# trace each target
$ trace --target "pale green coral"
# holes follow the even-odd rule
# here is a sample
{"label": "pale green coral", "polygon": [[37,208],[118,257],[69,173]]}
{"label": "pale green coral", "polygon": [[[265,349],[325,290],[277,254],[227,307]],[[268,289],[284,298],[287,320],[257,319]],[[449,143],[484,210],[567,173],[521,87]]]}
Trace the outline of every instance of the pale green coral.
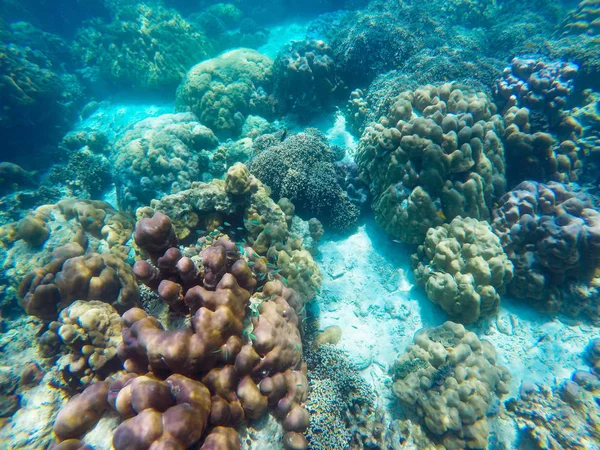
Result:
{"label": "pale green coral", "polygon": [[218,134],[230,136],[239,134],[242,129],[246,116],[250,114],[269,115],[275,111],[274,98],[270,95],[273,87],[272,60],[259,52],[249,49],[236,49],[196,65],[187,74],[177,91],[176,108],[180,111],[191,111],[199,117],[201,122]]}
{"label": "pale green coral", "polygon": [[412,255],[412,262],[415,278],[418,284],[425,287],[428,298],[433,302],[440,305],[453,319],[462,323],[470,323],[476,321],[481,315],[488,315],[496,311],[500,303],[499,293],[504,292],[505,287],[512,278],[514,267],[504,252],[499,239],[492,231],[490,226],[485,222],[470,218],[457,217],[450,223],[429,229],[423,244],[418,247],[417,253]]}

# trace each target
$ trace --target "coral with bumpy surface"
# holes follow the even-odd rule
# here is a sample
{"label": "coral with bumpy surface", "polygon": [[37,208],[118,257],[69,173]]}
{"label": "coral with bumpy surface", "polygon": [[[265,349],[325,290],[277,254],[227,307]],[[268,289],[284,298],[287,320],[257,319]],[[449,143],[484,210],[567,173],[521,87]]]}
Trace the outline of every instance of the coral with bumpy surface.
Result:
{"label": "coral with bumpy surface", "polygon": [[418,247],[417,253],[412,255],[412,264],[417,284],[424,287],[430,300],[442,307],[453,320],[466,324],[476,321],[480,316],[489,315],[497,311],[500,303],[500,295],[512,278],[513,266],[504,252],[498,238],[487,223],[476,219],[456,217],[451,223],[429,229],[424,243]]}
{"label": "coral with bumpy surface", "polygon": [[376,219],[385,231],[407,243],[421,243],[428,229],[450,221],[457,216],[488,220],[493,202],[505,192],[504,151],[499,136],[502,127],[500,116],[494,115],[495,107],[484,94],[455,84],[444,84],[439,86],[429,85],[414,91],[406,91],[400,94],[380,122],[367,127],[360,141],[356,156],[360,176],[370,187]]}
{"label": "coral with bumpy surface", "polygon": [[277,199],[284,197],[292,201],[300,213],[316,217],[326,225],[337,231],[346,231],[356,224],[360,211],[350,200],[339,183],[335,164],[335,155],[323,134],[311,128],[302,133],[285,137],[283,141],[274,140],[258,153],[251,162],[250,167],[251,172],[271,189],[273,197]]}
{"label": "coral with bumpy surface", "polygon": [[[192,183],[191,189],[175,194],[166,196],[157,201],[153,201],[150,208],[140,208],[137,213],[138,218],[151,217],[157,210],[171,218],[177,237],[184,243],[195,243],[198,235],[197,231],[205,235],[201,241],[207,245],[217,240],[219,236],[227,235],[234,239],[238,239],[236,243],[243,248],[250,245],[260,260],[264,256],[268,269],[282,276],[284,281],[301,295],[305,301],[311,299],[320,288],[322,276],[310,253],[303,247],[302,240],[289,229],[286,215],[279,205],[275,203],[262,183],[253,176],[243,164],[237,163],[229,169],[225,180],[214,180],[209,183]],[[199,254],[202,248],[193,251]]]}
{"label": "coral with bumpy surface", "polygon": [[203,173],[208,172],[210,165],[211,152],[218,144],[218,140],[210,129],[198,123],[194,115],[190,113],[181,113],[177,114],[166,114],[140,121],[116,143],[111,154],[111,159],[114,165],[118,200],[121,207],[134,212],[137,207],[149,204],[151,200],[189,188],[193,181],[201,181]]}
{"label": "coral with bumpy surface", "polygon": [[498,80],[494,90],[497,103],[503,111],[506,128],[503,136],[505,145],[507,165],[507,177],[512,185],[524,180],[541,181],[557,181],[564,182],[577,180],[583,164],[580,159],[583,153],[579,147],[578,141],[583,131],[582,127],[572,116],[568,110],[573,95],[578,68],[575,64],[559,61],[548,61],[539,58],[514,58],[509,66],[504,70],[502,79]]}
{"label": "coral with bumpy surface", "polygon": [[50,345],[54,342],[60,341],[67,347],[68,353],[61,358],[56,365],[63,366],[63,376],[66,382],[76,387],[85,386],[97,381],[102,381],[105,376],[120,368],[117,356],[117,349],[121,342],[121,318],[115,309],[109,304],[99,300],[83,301],[77,300],[59,313],[58,320],[50,323],[49,328],[40,338],[40,343],[42,347]]}
{"label": "coral with bumpy surface", "polygon": [[394,381],[393,390],[407,414],[413,414],[419,422],[423,422],[429,431],[440,437],[446,448],[487,448],[490,410],[494,402],[508,391],[509,374],[506,368],[498,365],[496,361],[496,353],[492,345],[484,340],[479,340],[475,334],[466,330],[463,325],[447,322],[438,327],[422,329],[415,334],[413,344],[397,359],[392,368]]}
{"label": "coral with bumpy surface", "polygon": [[[561,184],[552,182],[545,184],[533,182],[523,182],[502,197],[494,211],[492,225],[514,267],[514,276],[508,290],[518,298],[527,299],[543,310],[555,312],[563,307],[563,295],[561,291],[579,282],[588,282],[593,278],[595,270],[600,266],[600,213],[594,209],[592,199]],[[582,312],[592,313],[596,310],[594,298],[589,298],[587,307],[580,305],[571,312],[576,315]],[[571,306],[566,303],[562,311],[569,312]]]}
{"label": "coral with bumpy surface", "polygon": [[[268,281],[265,262],[249,247],[239,247],[224,236],[211,243],[204,241],[204,247],[195,260],[181,254],[170,219],[157,212],[154,217],[141,219],[136,228],[136,243],[151,257],[150,261],[137,261],[134,270],[136,275],[170,305],[191,312],[190,324],[176,330],[166,330],[158,320],[139,308],[131,309],[122,315],[123,336],[117,352],[128,374],[108,383],[98,383],[87,388],[80,397],[73,398],[58,416],[54,430],[59,440],[76,439],[96,423],[102,412],[112,406],[124,420],[113,433],[113,445],[116,450],[137,446],[145,448],[169,444],[169,448],[186,449],[200,441],[209,425],[217,428],[206,439],[202,448],[239,448],[239,439],[235,431],[218,430],[222,427],[236,427],[246,419],[259,419],[272,407],[274,414],[282,420],[287,448],[306,449],[303,433],[309,424],[309,415],[302,405],[306,399],[308,388],[305,365],[302,360],[302,342],[299,328],[304,312],[303,301],[294,290],[285,286],[283,279]],[[100,414],[81,414],[92,405]]]}
{"label": "coral with bumpy surface", "polygon": [[126,5],[116,10],[110,23],[105,23],[100,19],[94,19],[78,31],[75,42],[74,51],[84,65],[98,71],[103,78],[116,85],[146,91],[159,91],[176,87],[190,67],[198,61],[210,56],[213,52],[212,46],[205,36],[191,25],[178,13],[159,4],[140,4]]}
{"label": "coral with bumpy surface", "polygon": [[177,91],[176,106],[177,111],[191,111],[199,118],[200,122],[212,129],[216,134],[231,137],[240,133],[246,117],[251,114],[268,117],[273,115],[276,108],[272,94],[273,85],[272,60],[259,52],[249,49],[236,49],[196,65],[186,75]]}
{"label": "coral with bumpy surface", "polygon": [[273,67],[275,86],[275,94],[279,99],[281,111],[297,113],[301,119],[309,119],[317,112],[330,108],[341,91],[341,81],[338,75],[331,48],[322,41],[313,40],[309,41],[290,41],[278,54]]}
{"label": "coral with bumpy surface", "polygon": [[600,22],[598,19],[600,16],[600,2],[597,0],[583,0],[578,4],[577,8],[568,15],[560,26],[560,31],[563,36],[570,35],[583,35],[596,36],[600,35]]}

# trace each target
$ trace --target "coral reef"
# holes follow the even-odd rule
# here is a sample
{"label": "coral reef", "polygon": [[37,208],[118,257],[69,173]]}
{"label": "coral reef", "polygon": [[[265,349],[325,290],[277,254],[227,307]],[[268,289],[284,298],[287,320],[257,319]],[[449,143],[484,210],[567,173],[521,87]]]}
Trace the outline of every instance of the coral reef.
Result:
{"label": "coral reef", "polygon": [[508,182],[513,185],[525,180],[566,182],[577,180],[583,164],[580,160],[582,153],[577,142],[583,131],[581,125],[567,112],[575,89],[574,82],[579,68],[572,63],[547,61],[537,58],[515,58],[503,73],[503,77],[495,85],[495,95],[497,103],[503,108],[506,125],[504,136]]}
{"label": "coral reef", "polygon": [[[191,189],[167,196],[157,201],[153,201],[150,208],[140,208],[137,213],[138,218],[152,217],[155,211],[160,211],[171,219],[178,238],[184,243],[195,243],[199,232],[205,235],[200,242],[209,244],[217,240],[220,235],[227,235],[234,239],[238,239],[237,244],[243,247],[250,245],[256,254],[260,255],[257,259],[266,258],[267,267],[276,273],[306,300],[311,299],[320,288],[322,276],[310,253],[303,247],[301,239],[289,229],[285,212],[271,198],[264,185],[252,175],[243,164],[237,163],[229,169],[225,180],[214,180],[210,183],[192,183]],[[189,251],[198,253],[202,250],[201,244],[199,249]]]}
{"label": "coral reef", "polygon": [[509,373],[504,367],[497,365],[495,351],[492,345],[484,340],[479,340],[475,334],[466,330],[462,325],[451,322],[447,322],[438,327],[422,329],[414,335],[414,341],[396,361],[392,369],[394,381],[393,390],[401,403],[405,412],[415,416],[417,422],[423,422],[428,430],[441,439],[445,448],[487,448],[491,405],[508,392]]}
{"label": "coral reef", "polygon": [[86,26],[79,29],[75,41],[74,52],[84,67],[98,72],[101,77],[116,86],[143,91],[161,91],[175,88],[193,64],[211,55],[213,51],[210,41],[190,24],[176,11],[154,3],[138,3],[140,4],[123,5],[113,12],[111,21],[107,23],[100,19],[92,19]]}
{"label": "coral reef", "polygon": [[513,267],[502,247],[498,238],[487,223],[476,219],[456,217],[451,223],[429,229],[424,242],[411,257],[416,283],[425,288],[429,299],[442,307],[454,321],[467,324],[478,320],[480,316],[489,315],[497,311],[500,303],[500,293],[504,293],[506,285],[512,280]]}
{"label": "coral reef", "polygon": [[156,199],[165,194],[170,194],[189,188],[193,181],[201,181],[203,173],[209,171],[211,152],[218,144],[218,140],[210,129],[197,122],[195,116],[190,113],[180,113],[178,114],[166,114],[140,121],[115,144],[111,154],[111,160],[113,164],[119,205],[126,210],[133,211],[140,206],[148,205],[152,199]]}
{"label": "coral reef", "polygon": [[252,114],[269,118],[276,110],[275,100],[272,96],[273,82],[272,60],[258,52],[250,49],[236,49],[196,65],[186,75],[177,91],[176,108],[180,111],[190,111],[198,117],[201,123],[207,126],[219,136],[231,137],[239,135],[247,115]]}
{"label": "coral reef", "polygon": [[564,302],[562,291],[579,282],[590,282],[600,264],[598,249],[600,242],[600,213],[596,210],[590,198],[559,183],[551,182],[547,184],[532,182],[523,182],[502,197],[493,213],[492,228],[499,237],[505,251],[514,266],[514,276],[509,286],[509,292],[517,298],[525,299],[543,310],[555,312],[561,309],[573,316],[583,315],[594,317],[597,313],[594,298],[588,298],[586,302]]}
{"label": "coral reef", "polygon": [[112,443],[116,450],[138,446],[142,448],[168,444],[173,448],[187,449],[201,440],[208,425],[215,427],[206,438],[203,448],[239,448],[239,439],[234,428],[246,419],[260,419],[271,406],[274,414],[282,420],[286,448],[306,449],[307,443],[302,433],[309,425],[309,414],[302,404],[307,398],[308,384],[302,358],[302,342],[299,328],[304,312],[303,302],[294,290],[285,286],[285,278],[270,281],[265,277],[267,266],[250,247],[239,247],[224,236],[206,244],[197,261],[181,255],[173,227],[168,217],[159,212],[152,217],[142,219],[136,227],[135,241],[150,258],[150,262],[139,260],[134,267],[135,274],[173,308],[186,308],[192,315],[189,325],[175,330],[165,330],[160,321],[138,308],[131,309],[122,316],[123,338],[117,352],[128,374],[109,382],[97,382],[69,402],[58,415],[54,428],[55,434],[60,441],[79,438],[99,420],[104,411],[114,408],[123,420],[114,432]]}
{"label": "coral reef", "polygon": [[600,35],[600,25],[598,21],[600,6],[597,0],[583,0],[578,5],[576,9],[570,12],[563,22],[560,27],[560,32],[562,36],[571,35],[584,35],[596,36]]}
{"label": "coral reef", "polygon": [[[522,381],[519,397],[506,402],[506,408],[516,423],[522,437],[527,439],[533,448],[544,449],[559,449],[564,448],[583,449],[596,447],[598,440],[598,428],[600,424],[600,407],[597,400],[600,389],[600,380],[597,374],[582,370],[574,371],[570,379],[565,380],[558,386],[536,385],[526,380]],[[595,341],[590,341],[590,347],[595,347]]]}
{"label": "coral reef", "polygon": [[504,150],[499,136],[502,130],[501,118],[495,114],[495,107],[484,94],[455,84],[444,84],[439,86],[428,86],[412,91],[406,91],[397,96],[386,115],[365,130],[359,144],[356,156],[360,177],[370,186],[376,220],[388,233],[407,243],[421,243],[428,229],[450,221],[457,216],[488,220],[491,206],[504,192]]}
{"label": "coral reef", "polygon": [[[251,172],[270,188],[275,199],[284,197],[293,202],[300,214],[315,216],[325,225],[337,231],[345,231],[355,226],[360,211],[350,200],[338,182],[333,149],[328,145],[326,137],[315,129],[307,129],[302,133],[286,136],[281,140],[272,135],[270,141],[262,148],[257,148],[258,153],[251,162],[250,167]],[[268,136],[262,136],[264,141]]]}
{"label": "coral reef", "polygon": [[67,349],[67,354],[60,358],[57,364],[63,367],[62,371],[65,382],[74,388],[84,387],[94,382],[104,380],[105,376],[121,368],[117,356],[117,349],[121,342],[121,319],[118,313],[110,304],[97,300],[85,301],[77,300],[59,313],[58,320],[50,323],[48,329],[40,338],[40,347],[45,348],[50,348],[60,341]]}
{"label": "coral reef", "polygon": [[301,120],[311,119],[315,113],[330,109],[342,91],[341,81],[338,75],[331,48],[324,41],[311,40],[309,41],[293,41],[287,44],[278,54],[273,66],[273,71],[275,86],[275,94],[279,100],[279,106],[284,113],[296,113]]}

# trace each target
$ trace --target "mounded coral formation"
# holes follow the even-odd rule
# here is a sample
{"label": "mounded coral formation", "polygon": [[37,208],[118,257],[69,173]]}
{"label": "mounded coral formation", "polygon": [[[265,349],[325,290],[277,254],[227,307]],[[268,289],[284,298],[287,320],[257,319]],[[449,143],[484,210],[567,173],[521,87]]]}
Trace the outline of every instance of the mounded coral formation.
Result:
{"label": "mounded coral formation", "polygon": [[489,315],[497,311],[500,303],[500,295],[512,278],[513,267],[503,249],[499,239],[486,222],[475,219],[456,217],[451,223],[429,229],[424,242],[411,257],[416,283],[425,288],[428,298],[433,302],[440,305],[453,320],[465,324],[474,322],[482,316]]}
{"label": "mounded coral formation", "polygon": [[128,374],[113,381],[96,383],[71,400],[59,414],[53,430],[59,440],[78,439],[99,420],[102,414],[112,406],[123,420],[113,434],[114,449],[145,448],[169,444],[169,448],[186,449],[199,442],[208,426],[217,427],[209,433],[202,448],[239,448],[239,439],[234,428],[246,419],[259,419],[271,407],[286,431],[286,448],[307,448],[302,433],[309,425],[309,415],[302,405],[306,400],[308,385],[305,366],[302,361],[302,342],[299,328],[304,312],[303,301],[293,289],[286,287],[284,278],[270,281],[265,277],[267,266],[251,247],[239,247],[224,236],[205,245],[195,261],[181,254],[170,219],[159,212],[151,218],[142,219],[136,228],[136,242],[150,257],[150,261],[137,261],[134,270],[137,276],[171,306],[188,310],[192,315],[189,325],[176,330],[165,330],[160,321],[138,308],[131,309],[122,316],[123,336],[118,353]]}
{"label": "mounded coral formation", "polygon": [[229,137],[239,135],[246,117],[251,114],[270,118],[275,111],[275,103],[271,94],[273,89],[273,60],[254,50],[242,48],[230,51],[196,65],[187,73],[177,91],[176,106],[178,111],[190,111],[198,117],[201,123],[207,126],[217,134]]}
{"label": "mounded coral formation", "polygon": [[[509,286],[510,293],[518,298],[527,299],[540,308],[547,311],[556,312],[563,306],[563,297],[562,290],[579,281],[589,282],[593,278],[595,270],[600,266],[600,213],[596,211],[590,198],[559,183],[551,182],[547,184],[532,182],[523,182],[502,197],[498,202],[498,207],[494,209],[492,228],[499,237],[505,251],[514,266],[514,277]],[[590,313],[595,311],[594,299],[590,297],[588,305],[582,305],[570,312],[575,316],[582,312]],[[564,312],[569,312],[570,306],[565,304]]]}
{"label": "mounded coral formation", "polygon": [[335,154],[322,133],[308,128],[305,132],[289,136],[284,136],[283,140],[272,139],[267,143],[267,136],[262,136],[262,140],[266,144],[252,160],[250,166],[250,171],[271,189],[274,199],[285,197],[292,201],[299,213],[315,216],[326,225],[337,231],[346,231],[355,225],[360,213],[359,208],[352,203],[338,182],[338,175],[335,164]]}
{"label": "mounded coral formation", "polygon": [[492,345],[484,340],[479,340],[475,334],[466,330],[463,325],[447,322],[438,327],[422,329],[415,334],[414,341],[396,361],[392,369],[394,381],[393,389],[407,414],[412,414],[425,424],[427,429],[442,440],[445,448],[487,448],[489,425],[490,408],[497,399],[508,392],[507,384],[510,376],[506,368],[498,365],[496,361],[496,353]]}
{"label": "mounded coral formation", "polygon": [[93,19],[77,33],[74,51],[84,66],[98,71],[101,77],[115,85],[145,91],[158,91],[175,88],[192,65],[213,53],[212,45],[205,36],[190,24],[176,11],[155,3],[137,3],[130,5],[124,5],[113,11],[112,22],[106,23],[99,19]]}
{"label": "mounded coral formation", "polygon": [[210,129],[198,123],[194,115],[190,113],[181,113],[177,114],[166,114],[140,121],[120,139],[114,146],[111,157],[114,166],[117,195],[120,206],[127,210],[134,211],[137,207],[149,204],[151,200],[159,198],[163,195],[177,192],[189,188],[193,181],[201,181],[204,172],[208,172],[210,166],[211,152],[218,144],[218,140]]}
{"label": "mounded coral formation", "polygon": [[575,10],[570,12],[561,25],[560,30],[563,36],[570,35],[583,35],[596,36],[600,35],[600,23],[597,18],[600,17],[600,2],[597,0],[584,0],[580,2]]}
{"label": "mounded coral formation", "polygon": [[484,220],[489,218],[492,205],[504,192],[504,152],[501,140],[502,125],[500,117],[495,114],[495,108],[486,95],[455,84],[445,84],[438,86],[428,86],[412,91],[406,91],[398,95],[386,115],[366,129],[360,141],[356,156],[360,176],[370,187],[376,220],[386,232],[407,243],[421,243],[428,229],[450,221],[458,216]]}
{"label": "mounded coral formation", "polygon": [[578,141],[583,132],[581,125],[572,117],[568,110],[575,88],[578,67],[573,63],[546,61],[540,58],[514,58],[510,65],[504,70],[502,79],[498,81],[495,87],[495,94],[498,104],[503,108],[506,127],[504,138],[506,153],[508,180],[512,185],[524,180],[541,181],[557,181],[561,182],[576,181],[582,168],[582,154]]}
{"label": "mounded coral formation", "polygon": [[273,67],[275,83],[275,94],[279,100],[281,111],[297,113],[300,119],[310,119],[316,112],[329,109],[342,90],[342,86],[333,57],[333,51],[325,42],[316,40],[308,41],[290,41],[278,54]]}
{"label": "mounded coral formation", "polygon": [[291,232],[284,211],[271,198],[264,185],[252,175],[243,164],[237,163],[229,169],[225,180],[214,180],[209,183],[193,183],[189,190],[166,196],[159,200],[153,201],[150,208],[140,208],[137,213],[138,218],[151,217],[155,211],[159,211],[171,219],[178,238],[183,242],[194,243],[197,236],[197,230],[207,235],[201,241],[209,244],[217,240],[220,235],[228,235],[244,248],[249,245],[257,255],[256,259],[266,258],[263,264],[268,264],[268,268],[282,276],[283,280],[306,300],[312,299],[320,287],[322,278],[321,273],[308,250],[304,249],[300,237]]}
{"label": "mounded coral formation", "polygon": [[19,287],[19,296],[22,300],[21,304],[28,314],[33,315],[45,320],[52,320],[56,318],[58,312],[68,306],[76,300],[100,300],[113,305],[118,311],[124,311],[137,303],[139,295],[138,287],[131,269],[120,257],[110,253],[99,254],[94,252],[85,253],[83,248],[77,243],[72,243],[55,249],[52,253],[52,260],[44,266],[36,269],[23,279]]}
{"label": "mounded coral formation", "polygon": [[58,363],[64,365],[63,376],[67,383],[85,387],[93,382],[102,381],[106,375],[120,367],[117,357],[117,349],[121,342],[121,318],[115,309],[109,304],[99,300],[83,301],[77,300],[59,313],[58,320],[50,323],[49,328],[39,339],[42,346],[51,344],[51,342],[60,340],[68,350],[68,354]]}

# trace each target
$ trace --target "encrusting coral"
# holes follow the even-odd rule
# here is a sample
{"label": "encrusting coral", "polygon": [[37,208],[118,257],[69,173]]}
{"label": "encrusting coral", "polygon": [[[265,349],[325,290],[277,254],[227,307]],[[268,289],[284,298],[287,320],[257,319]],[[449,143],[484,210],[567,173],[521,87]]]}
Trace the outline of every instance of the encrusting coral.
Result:
{"label": "encrusting coral", "polygon": [[273,83],[272,60],[259,52],[249,49],[236,49],[198,64],[189,70],[177,91],[176,110],[195,113],[201,123],[207,126],[219,136],[231,137],[239,135],[247,115],[260,115],[267,118],[273,115],[276,109],[275,101],[272,95]]}
{"label": "encrusting coral", "polygon": [[446,448],[456,449],[471,448],[487,448],[489,429],[490,406],[500,397],[508,392],[509,371],[496,363],[496,354],[492,345],[484,340],[479,340],[475,334],[466,330],[463,325],[446,321],[442,326],[422,329],[415,334],[413,344],[397,359],[392,368],[394,382],[393,389],[406,413],[414,415],[418,422],[423,422],[429,431],[440,438]]}
{"label": "encrusting coral", "polygon": [[493,314],[498,309],[500,302],[500,295],[512,278],[513,272],[512,264],[504,252],[499,239],[486,222],[475,219],[457,217],[449,224],[445,224],[428,230],[423,244],[418,247],[417,253],[412,255],[412,264],[416,282],[425,288],[429,299],[443,308],[453,320],[465,324],[474,322],[481,316]]}
{"label": "encrusting coral", "polygon": [[439,86],[429,85],[414,91],[405,91],[398,96],[384,118],[366,128],[360,141],[356,156],[360,176],[370,187],[376,220],[386,232],[407,243],[421,243],[428,229],[450,221],[458,215],[483,220],[489,219],[491,205],[505,192],[504,167],[504,151],[500,137],[502,129],[501,118],[495,114],[495,105],[483,94],[455,84],[444,84]]}

